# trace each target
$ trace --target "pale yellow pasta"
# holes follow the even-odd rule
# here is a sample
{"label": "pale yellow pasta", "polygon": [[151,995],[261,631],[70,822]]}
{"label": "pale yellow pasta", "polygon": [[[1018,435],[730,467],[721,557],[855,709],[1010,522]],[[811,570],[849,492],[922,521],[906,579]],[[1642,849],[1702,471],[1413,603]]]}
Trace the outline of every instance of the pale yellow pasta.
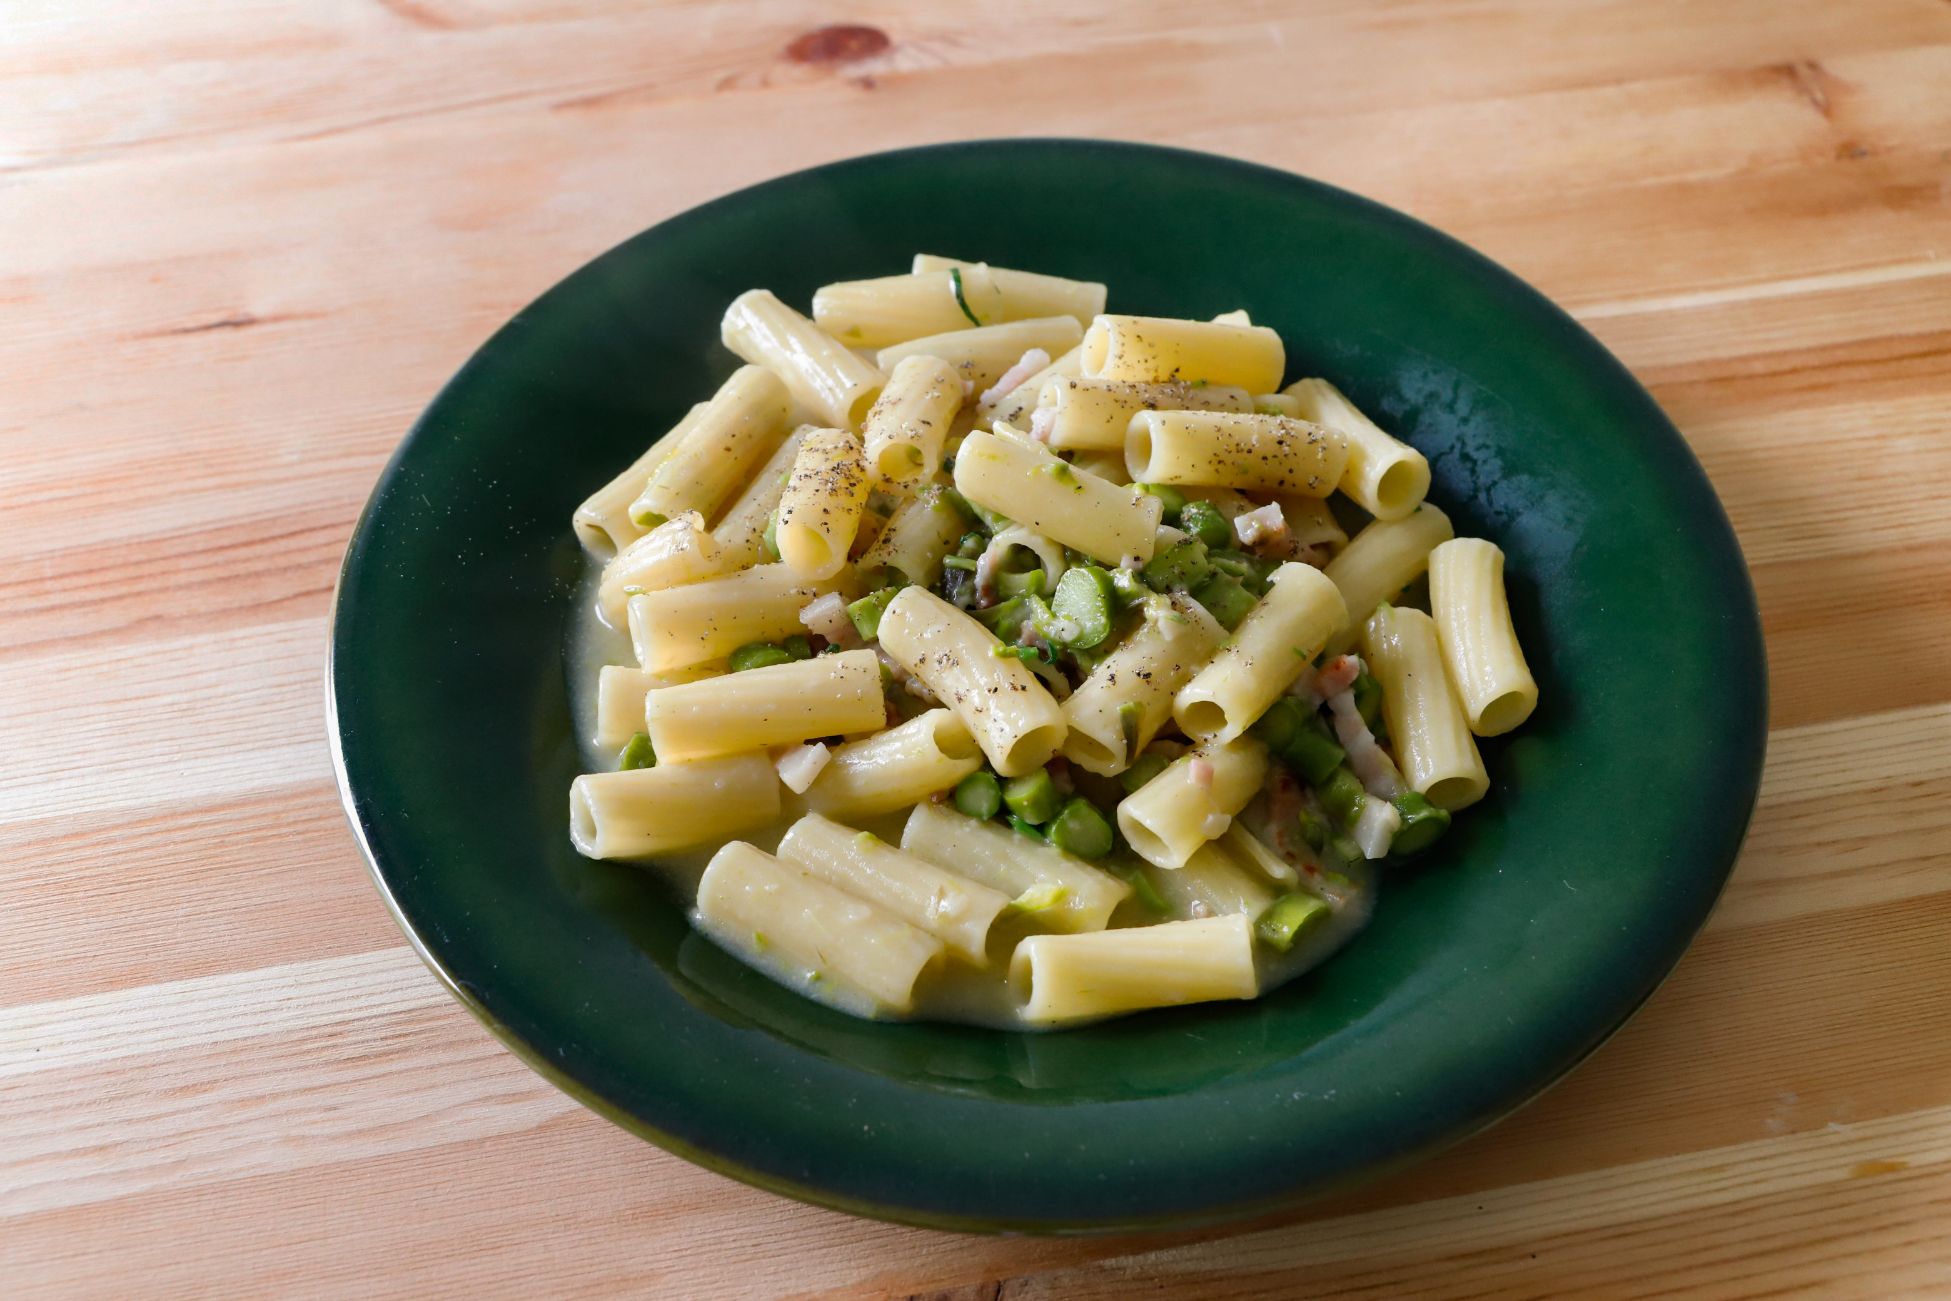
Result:
{"label": "pale yellow pasta", "polygon": [[777,508],[775,538],[781,562],[806,580],[832,579],[847,563],[848,554],[858,532],[872,484],[859,438],[844,429],[813,429],[803,439]]}
{"label": "pale yellow pasta", "polygon": [[1373,521],[1362,529],[1327,565],[1324,571],[1341,591],[1348,614],[1348,625],[1330,640],[1327,649],[1336,654],[1353,646],[1367,617],[1381,601],[1391,600],[1426,571],[1432,549],[1455,535],[1449,518],[1432,504],[1427,503],[1398,521]]}
{"label": "pale yellow pasta", "polygon": [[629,514],[632,505],[658,467],[668,459],[701,417],[709,403],[696,403],[683,419],[612,480],[587,499],[573,515],[573,530],[584,549],[595,557],[609,558],[647,531],[647,525],[636,523]]}
{"label": "pale yellow pasta", "polygon": [[904,500],[857,563],[858,572],[869,575],[888,569],[897,570],[908,582],[929,587],[940,577],[943,559],[969,525],[960,508],[954,504],[943,484],[923,488],[917,495]]}
{"label": "pale yellow pasta", "polygon": [[804,438],[815,427],[802,426],[793,431],[751,478],[739,495],[725,510],[712,532],[719,553],[731,567],[740,568],[758,563],[763,559],[765,530],[776,509]]}
{"label": "pale yellow pasta", "polygon": [[1349,452],[1339,489],[1379,520],[1398,519],[1410,513],[1425,498],[1432,478],[1429,465],[1423,454],[1383,431],[1327,380],[1310,377],[1290,386],[1285,392],[1299,401],[1301,417],[1334,428],[1347,441]]}
{"label": "pale yellow pasta", "polygon": [[1099,662],[1063,704],[1063,715],[1069,731],[1062,751],[1069,760],[1092,772],[1107,776],[1123,772],[1170,718],[1174,693],[1204,664],[1225,637],[1225,631],[1199,603],[1183,593],[1147,598],[1141,623],[1107,656]]}
{"label": "pale yellow pasta", "polygon": [[725,657],[747,642],[772,640],[803,631],[799,613],[817,597],[831,591],[849,591],[852,576],[845,571],[831,580],[808,581],[782,564],[759,565],[727,576],[629,598],[628,621],[633,647],[642,667],[658,673]]}
{"label": "pale yellow pasta", "polygon": [[972,326],[1059,315],[1070,315],[1082,326],[1103,310],[1107,291],[1105,285],[1006,269],[939,259],[911,274],[829,284],[818,289],[813,298],[813,319],[828,333],[852,347],[875,348]]}
{"label": "pale yellow pasta", "polygon": [[1128,884],[1046,843],[1028,838],[996,823],[969,817],[947,806],[924,802],[917,805],[904,826],[901,848],[1014,898],[1024,898],[1035,907],[1022,915],[1025,923],[1038,929],[1074,932],[1103,930],[1115,908],[1132,894]]}
{"label": "pale yellow pasta", "polygon": [[631,518],[641,524],[656,516],[670,518],[694,510],[710,521],[776,448],[787,432],[792,402],[785,386],[775,374],[759,366],[750,365],[739,368],[727,379],[668,458],[657,467],[631,508]]}
{"label": "pale yellow pasta", "polygon": [[1015,388],[989,402],[979,402],[977,409],[978,424],[1006,423],[1019,426],[1027,426],[1037,403],[1041,389],[1054,380],[1075,377],[1079,374],[1082,353],[1081,344],[1060,355],[1048,366],[1027,378]]}
{"label": "pale yellow pasta", "polygon": [[1114,484],[1127,485],[1131,482],[1122,452],[1106,452],[1077,453],[1073,456],[1071,463],[1076,470],[1094,475]]}
{"label": "pale yellow pasta", "polygon": [[927,711],[888,730],[834,747],[828,761],[805,793],[807,805],[834,818],[868,818],[916,805],[950,788],[983,765],[980,751],[964,723],[945,707]]}
{"label": "pale yellow pasta", "polygon": [[1011,982],[1028,993],[1023,1020],[1038,1025],[1062,1024],[1138,1010],[1220,1000],[1253,998],[1258,992],[1251,921],[1241,914],[1082,934],[1029,936],[1017,945],[1011,961]]}
{"label": "pale yellow pasta", "polygon": [[1153,383],[1079,378],[1049,380],[1042,386],[1036,401],[1038,425],[1047,427],[1049,446],[1057,450],[1123,451],[1131,418],[1141,410],[1205,410],[1246,412],[1252,409],[1252,397],[1243,389],[1218,385],[1196,385],[1183,382]]}
{"label": "pale yellow pasta", "polygon": [[1283,517],[1287,525],[1291,542],[1298,548],[1316,547],[1334,549],[1344,546],[1348,540],[1347,534],[1335,517],[1326,500],[1307,496],[1285,496],[1278,499]]}
{"label": "pale yellow pasta", "polygon": [[1249,313],[1244,309],[1235,309],[1215,315],[1211,320],[1214,324],[1242,326],[1250,326],[1254,324]]}
{"label": "pale yellow pasta", "polygon": [[892,368],[887,385],[865,418],[863,435],[866,457],[878,479],[895,488],[909,488],[933,478],[940,465],[943,442],[964,399],[961,378],[950,364],[931,355],[906,358]]}
{"label": "pale yellow pasta", "polygon": [[660,761],[681,761],[782,745],[820,737],[876,731],[886,723],[879,659],[871,650],[855,650],[743,671],[652,691],[646,698],[646,732]]}
{"label": "pale yellow pasta", "polygon": [[1151,557],[1162,508],[1159,499],[1078,471],[1044,448],[1030,441],[978,430],[965,439],[957,455],[954,476],[956,488],[972,502],[1005,515],[1029,529],[1109,565],[1142,564]]}
{"label": "pale yellow pasta", "polygon": [[1252,398],[1250,409],[1257,414],[1282,416],[1291,419],[1305,419],[1301,405],[1297,399],[1285,393],[1257,394]]}
{"label": "pale yellow pasta", "polygon": [[628,597],[711,578],[730,571],[736,566],[720,553],[716,540],[703,526],[703,516],[692,510],[665,521],[623,549],[601,572],[597,594],[598,608],[610,626],[622,625]]}
{"label": "pale yellow pasta", "polygon": [[1319,570],[1300,562],[1287,562],[1271,574],[1267,594],[1253,606],[1226,644],[1178,692],[1172,705],[1175,718],[1188,736],[1228,741],[1243,734],[1310,665],[1330,637],[1346,624],[1347,610],[1336,585]]}
{"label": "pale yellow pasta", "polygon": [[1066,734],[1059,704],[1037,676],[1018,659],[995,653],[1001,642],[972,617],[923,587],[912,586],[903,589],[888,603],[878,627],[881,648],[956,713],[994,767],[1002,776],[1016,776],[1042,766],[1054,755]]}
{"label": "pale yellow pasta", "polygon": [[1145,411],[1133,416],[1126,435],[1127,468],[1136,482],[1202,485],[1325,498],[1335,487],[1346,457],[1346,446],[1338,436],[1321,426],[1277,416],[1203,411]]}
{"label": "pale yellow pasta", "polygon": [[1137,854],[1161,868],[1179,869],[1200,846],[1225,834],[1233,819],[1258,792],[1267,774],[1267,748],[1256,739],[1241,736],[1226,743],[1204,743],[1176,759],[1154,778],[1118,804],[1116,812],[1119,829]]}
{"label": "pale yellow pasta", "polygon": [[764,753],[747,753],[691,763],[659,763],[656,767],[581,775],[570,788],[570,835],[577,852],[594,859],[635,859],[712,843],[776,820],[780,810],[780,787],[771,761]]}
{"label": "pale yellow pasta", "polygon": [[1493,542],[1462,538],[1444,542],[1432,550],[1429,562],[1430,604],[1448,670],[1474,734],[1482,736],[1500,735],[1517,727],[1529,717],[1538,703],[1538,686],[1527,664],[1512,621],[1504,581],[1504,553]]}
{"label": "pale yellow pasta", "polygon": [[1054,357],[1077,347],[1083,333],[1077,319],[1068,316],[1053,316],[964,329],[917,338],[879,350],[875,361],[885,371],[911,356],[934,356],[949,364],[969,387],[970,396],[979,396],[1034,348]]}
{"label": "pale yellow pasta", "polygon": [[857,428],[885,383],[884,375],[766,290],[750,290],[732,302],[724,318],[720,332],[725,346],[744,361],[771,369],[784,383],[794,399],[828,425],[849,429]]}
{"label": "pale yellow pasta", "polygon": [[1454,810],[1476,802],[1488,791],[1488,776],[1444,663],[1434,620],[1420,611],[1382,604],[1367,618],[1362,635],[1363,655],[1382,689],[1383,711],[1395,757],[1407,783],[1439,808]]}
{"label": "pale yellow pasta", "polygon": [[724,671],[724,665],[698,665],[661,674],[626,665],[605,665],[599,671],[593,743],[607,750],[619,749],[644,728],[645,699],[649,692],[662,687],[700,680]]}
{"label": "pale yellow pasta", "polygon": [[1238,862],[1222,841],[1202,845],[1178,871],[1153,871],[1148,874],[1156,890],[1171,907],[1172,914],[1180,919],[1239,914],[1253,921],[1274,902],[1275,892],[1257,875]]}
{"label": "pale yellow pasta", "polygon": [[782,859],[802,865],[819,878],[862,899],[942,941],[953,954],[977,966],[987,965],[986,941],[994,922],[1010,904],[1012,897],[886,843],[873,834],[850,827],[811,812],[792,824],[779,843],[777,854]]}
{"label": "pale yellow pasta", "polygon": [[1236,863],[1258,874],[1267,881],[1284,886],[1292,886],[1298,882],[1299,874],[1296,868],[1236,820],[1224,836],[1214,843],[1225,850]]}
{"label": "pale yellow pasta", "polygon": [[1187,381],[1242,388],[1253,394],[1277,390],[1285,367],[1284,345],[1276,331],[1256,326],[1166,318],[1119,315],[1098,315],[1084,336],[1081,372],[1085,377],[1146,382]]}
{"label": "pale yellow pasta", "polygon": [[699,921],[710,934],[818,998],[861,1014],[911,1011],[917,982],[944,957],[945,945],[938,939],[814,875],[802,865],[787,863],[744,842],[732,841],[715,854],[699,880],[697,902]]}

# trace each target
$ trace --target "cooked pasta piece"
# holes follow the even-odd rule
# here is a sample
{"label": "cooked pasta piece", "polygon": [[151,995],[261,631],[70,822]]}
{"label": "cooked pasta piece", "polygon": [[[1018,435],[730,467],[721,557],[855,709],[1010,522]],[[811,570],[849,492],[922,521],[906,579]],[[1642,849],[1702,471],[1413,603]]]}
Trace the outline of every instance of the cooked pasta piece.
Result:
{"label": "cooked pasta piece", "polygon": [[883,732],[835,747],[827,763],[804,795],[808,806],[837,819],[868,818],[916,805],[945,790],[982,766],[981,754],[964,723],[949,709],[938,707]]}
{"label": "cooked pasta piece", "polygon": [[1196,385],[1184,382],[1148,383],[1078,377],[1045,382],[1036,400],[1036,420],[1039,431],[1046,430],[1048,446],[1058,450],[1123,451],[1131,418],[1142,410],[1202,410],[1251,412],[1253,399],[1244,389],[1214,385]]}
{"label": "cooked pasta piece", "polygon": [[1285,392],[1299,401],[1301,417],[1337,430],[1348,443],[1349,455],[1338,487],[1377,519],[1398,519],[1412,512],[1426,497],[1431,477],[1429,463],[1421,453],[1383,431],[1325,379],[1309,378],[1290,386]]}
{"label": "cooked pasta piece", "polygon": [[759,563],[765,556],[765,532],[773,518],[801,445],[814,426],[801,426],[793,431],[748,481],[737,497],[725,509],[711,533],[720,555],[731,567],[740,568]]}
{"label": "cooked pasta piece", "polygon": [[1075,454],[1070,462],[1076,470],[1094,475],[1114,484],[1129,485],[1131,481],[1122,451],[1114,452],[1087,452]]}
{"label": "cooked pasta piece", "polygon": [[875,731],[886,722],[879,661],[871,650],[854,650],[739,672],[655,690],[646,697],[646,730],[660,761],[681,761],[781,745],[815,738]]}
{"label": "cooked pasta piece", "polygon": [[662,687],[696,681],[722,673],[725,666],[698,665],[662,674],[624,665],[604,665],[599,672],[593,743],[607,750],[615,750],[627,744],[634,735],[645,730],[645,699],[649,692]]}
{"label": "cooked pasta piece", "polygon": [[1204,743],[1176,759],[1160,773],[1117,806],[1117,825],[1132,849],[1147,861],[1166,869],[1180,869],[1200,846],[1224,834],[1236,816],[1258,792],[1267,774],[1267,748],[1253,737],[1239,737],[1226,743]]}
{"label": "cooked pasta piece", "polygon": [[863,439],[867,461],[880,481],[897,488],[908,488],[932,479],[940,466],[943,442],[963,400],[961,376],[947,362],[932,356],[907,357],[891,369],[887,386],[865,418]]}
{"label": "cooked pasta piece", "polygon": [[1224,836],[1214,843],[1224,849],[1235,862],[1258,874],[1267,881],[1280,885],[1291,886],[1299,881],[1299,873],[1295,867],[1236,820]]}
{"label": "cooked pasta piece", "polygon": [[804,579],[823,580],[833,578],[845,565],[860,525],[870,490],[870,477],[859,438],[844,429],[813,429],[803,439],[777,509],[775,536],[781,562]]}
{"label": "cooked pasta piece", "polygon": [[1083,342],[1082,373],[1084,377],[1145,382],[1186,381],[1236,387],[1258,394],[1277,390],[1285,367],[1285,347],[1276,331],[1257,326],[1167,318],[1101,314],[1093,320]]}
{"label": "cooked pasta piece", "polygon": [[1282,515],[1287,527],[1291,544],[1298,550],[1311,547],[1337,549],[1348,542],[1347,534],[1333,514],[1325,500],[1306,496],[1283,496],[1278,499]]}
{"label": "cooked pasta piece", "polygon": [[759,565],[731,575],[628,598],[628,621],[633,646],[641,667],[658,673],[726,657],[746,643],[776,639],[803,631],[799,613],[816,598],[828,592],[851,590],[851,575],[845,571],[829,580],[808,581],[783,564]]}
{"label": "cooked pasta piece", "polygon": [[937,484],[922,489],[917,495],[904,500],[857,563],[858,571],[869,576],[891,568],[911,583],[928,586],[936,582],[941,573],[943,560],[969,523],[944,486]]}
{"label": "cooked pasta piece", "polygon": [[940,804],[918,803],[904,827],[900,848],[1017,899],[1028,896],[1035,909],[1023,911],[1023,921],[1037,929],[1075,932],[1103,930],[1116,907],[1131,895],[1131,887],[1117,878],[1039,840],[1026,837],[993,822],[975,819]]}
{"label": "cooked pasta piece", "polygon": [[1151,871],[1150,880],[1178,918],[1193,918],[1239,914],[1253,920],[1274,902],[1275,892],[1257,875],[1238,862],[1222,840],[1202,845],[1179,871]]}
{"label": "cooked pasta piece", "polygon": [[944,942],[953,954],[978,966],[988,965],[986,943],[991,928],[1010,903],[1012,897],[886,843],[872,833],[848,827],[811,812],[795,822],[778,844],[778,857],[804,866],[817,876]]}
{"label": "cooked pasta piece", "polygon": [[852,347],[876,348],[972,326],[1060,315],[1072,316],[1082,326],[1104,309],[1105,285],[936,258],[910,275],[834,283],[821,287],[813,296],[813,319],[825,331]]}
{"label": "cooked pasta piece", "polygon": [[1451,681],[1456,687],[1472,731],[1480,737],[1504,734],[1524,722],[1535,709],[1539,695],[1537,683],[1527,664],[1512,621],[1504,581],[1504,552],[1486,540],[1461,538],[1443,542],[1431,551],[1429,563],[1430,603]]}
{"label": "cooked pasta piece", "polygon": [[584,550],[596,558],[607,559],[644,534],[655,520],[641,525],[631,518],[630,509],[654,472],[668,459],[703,415],[709,403],[696,403],[681,421],[650,446],[640,457],[582,504],[573,515],[573,529]]}
{"label": "cooked pasta piece", "polygon": [[1142,564],[1151,557],[1162,507],[1158,499],[1080,472],[1044,448],[1028,441],[988,431],[975,431],[964,440],[955,460],[955,487],[972,502],[1005,515],[1032,530],[1109,565]]}
{"label": "cooked pasta piece", "polygon": [[1030,376],[1010,391],[990,401],[978,401],[977,414],[979,424],[1005,423],[1026,428],[1030,423],[1042,388],[1053,381],[1078,376],[1080,369],[1082,352],[1080,344],[1059,356],[1042,370]]}
{"label": "cooked pasta piece", "polygon": [[1178,692],[1172,705],[1175,718],[1189,736],[1227,741],[1243,734],[1311,663],[1330,637],[1345,625],[1348,613],[1336,585],[1319,570],[1300,562],[1287,562],[1273,572],[1267,592],[1234,631],[1232,638]]}
{"label": "cooked pasta piece", "polygon": [[1217,486],[1323,498],[1334,489],[1347,453],[1341,438],[1322,427],[1277,416],[1199,411],[1144,412],[1133,416],[1126,436],[1127,468],[1136,482]]}
{"label": "cooked pasta piece", "polygon": [[632,519],[641,523],[655,515],[669,519],[692,510],[710,521],[782,441],[788,428],[792,402],[785,386],[775,374],[758,365],[740,367],[721,387],[669,457],[658,466],[631,508]]}
{"label": "cooked pasta piece", "polygon": [[1019,775],[1047,763],[1064,739],[1065,726],[1059,705],[1039,679],[1021,660],[996,654],[1001,642],[977,621],[923,587],[913,586],[901,590],[888,604],[880,620],[879,639],[883,649],[957,714],[997,771],[1006,776]]}
{"label": "cooked pasta piece", "polygon": [[1110,776],[1124,771],[1171,717],[1173,696],[1209,658],[1225,637],[1225,631],[1197,601],[1181,593],[1146,599],[1141,622],[1106,658],[1099,662],[1064,703],[1063,716],[1069,730],[1062,751],[1068,759],[1091,772]]}
{"label": "cooked pasta piece", "polygon": [[730,946],[751,955],[796,983],[808,982],[816,996],[854,1011],[905,1013],[913,1008],[915,985],[944,956],[943,942],[813,875],[805,866],[785,862],[745,842],[733,841],[714,854],[699,881],[697,904],[701,923]]}
{"label": "cooked pasta piece", "polygon": [[1326,566],[1324,571],[1341,591],[1348,613],[1348,624],[1329,641],[1327,651],[1338,654],[1354,644],[1367,617],[1380,602],[1393,599],[1426,571],[1432,550],[1455,535],[1450,519],[1433,505],[1426,503],[1399,520],[1373,521],[1362,529]]}
{"label": "cooked pasta piece", "polygon": [[725,346],[745,361],[768,368],[781,378],[794,399],[828,425],[848,429],[857,428],[885,384],[885,376],[766,290],[751,290],[734,300],[724,318],[720,332]]}
{"label": "cooked pasta piece", "polygon": [[1476,802],[1488,791],[1488,777],[1463,710],[1445,669],[1435,621],[1421,611],[1382,604],[1366,619],[1362,639],[1363,654],[1382,689],[1383,714],[1404,780],[1436,807],[1452,811]]}
{"label": "cooked pasta piece", "polygon": [[654,767],[580,775],[572,783],[570,793],[570,835],[575,848],[586,857],[598,859],[635,859],[713,843],[775,820],[780,810],[779,784],[771,762],[764,753],[746,753],[692,763],[661,763]]}
{"label": "cooked pasta piece", "polygon": [[1250,409],[1257,414],[1275,415],[1291,419],[1306,419],[1300,402],[1291,395],[1284,393],[1256,394],[1252,399]]}
{"label": "cooked pasta piece", "polygon": [[911,356],[934,356],[949,364],[969,387],[971,397],[983,393],[1032,349],[1040,349],[1053,358],[1077,347],[1083,332],[1077,320],[1069,316],[1052,316],[950,331],[910,340],[880,350],[875,361],[884,370],[889,370]]}
{"label": "cooked pasta piece", "polygon": [[1069,1023],[1143,1009],[1219,1000],[1253,998],[1259,990],[1254,964],[1252,922],[1242,914],[1083,934],[1028,936],[1016,946],[1011,963],[1011,982],[1028,992],[1022,1015],[1031,1024],[1049,1025]]}
{"label": "cooked pasta piece", "polygon": [[654,528],[621,551],[602,571],[597,592],[598,608],[611,627],[622,625],[629,597],[722,575],[736,567],[720,553],[716,540],[703,528],[703,517],[694,510],[672,518]]}

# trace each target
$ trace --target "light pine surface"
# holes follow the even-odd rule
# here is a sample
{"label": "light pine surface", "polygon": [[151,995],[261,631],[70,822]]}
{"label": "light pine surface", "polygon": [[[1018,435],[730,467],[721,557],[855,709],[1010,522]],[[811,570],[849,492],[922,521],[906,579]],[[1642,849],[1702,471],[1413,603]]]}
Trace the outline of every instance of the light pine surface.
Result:
{"label": "light pine surface", "polygon": [[[1530,0],[863,5],[717,0],[11,0],[0,19],[0,1292],[54,1297],[275,1293],[1032,1298],[1362,1296],[1951,1293],[1951,5],[1942,0]],[[1759,814],[1729,891],[1700,940],[1639,1017],[1562,1086],[1506,1124],[1409,1173],[1274,1222],[1214,1233],[1054,1241],[980,1238],[883,1226],[787,1202],[686,1165],[578,1108],[505,1052],[419,966],[382,908],[340,816],[323,734],[321,673],[330,587],[354,517],[390,449],[443,380],[508,313],[594,254],[669,213],[785,170],[882,147],[971,136],[1061,133],[1158,140],[1302,170],[1401,207],[1473,243],[1562,302],[1624,358],[1682,427],[1730,510],[1756,577],[1769,641],[1773,737]],[[886,32],[839,61],[787,57],[804,33],[845,20]]]}

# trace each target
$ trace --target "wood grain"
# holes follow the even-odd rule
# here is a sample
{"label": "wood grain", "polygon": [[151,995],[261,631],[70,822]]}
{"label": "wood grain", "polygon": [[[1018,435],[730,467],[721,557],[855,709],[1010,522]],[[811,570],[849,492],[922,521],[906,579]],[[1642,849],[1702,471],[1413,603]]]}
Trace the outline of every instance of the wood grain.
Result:
{"label": "wood grain", "polygon": [[[140,6],[25,0],[0,25],[0,631],[0,1246],[10,1295],[523,1294],[948,1298],[1951,1293],[1951,616],[1951,6],[1940,0],[1592,0],[1030,4],[682,0],[183,0]],[[385,916],[341,824],[321,727],[323,625],[339,554],[378,466],[437,385],[503,317],[577,264],[663,215],[772,174],[860,151],[970,135],[1097,134],[1210,148],[1309,173],[1405,208],[1472,242],[1552,294],[1633,367],[1685,431],[1739,531],[1765,613],[1774,733],[1759,812],[1733,881],[1705,933],[1646,1011],[1577,1074],[1517,1118],[1410,1173],[1277,1221],[1215,1233],[1061,1241],[990,1240],[874,1225],[774,1199],[671,1159],[577,1108],[501,1050],[420,968]],[[888,40],[800,40],[838,21],[878,29]]]}

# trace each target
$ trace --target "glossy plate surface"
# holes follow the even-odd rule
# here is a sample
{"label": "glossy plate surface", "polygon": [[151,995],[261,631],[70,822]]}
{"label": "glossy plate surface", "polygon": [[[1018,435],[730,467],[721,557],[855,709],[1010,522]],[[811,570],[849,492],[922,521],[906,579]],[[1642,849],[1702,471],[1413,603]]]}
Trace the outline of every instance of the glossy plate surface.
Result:
{"label": "glossy plate surface", "polygon": [[[1666,975],[1705,917],[1731,867],[1756,794],[1765,734],[1764,661],[1753,593],[1725,514],[1686,445],[1643,390],[1599,344],[1544,298],[1467,248],[1399,214],[1302,178],[1199,154],[1069,140],[941,146],[853,160],[762,184],[671,219],[587,265],[508,322],[443,390],[384,471],[347,554],[332,630],[330,701],[345,802],[386,899],[430,966],[504,1041],[550,1078],[623,1126],[712,1168],[781,1192],[865,1214],[952,1227],[1063,1230],[1208,1221],[1256,1212],[1399,1166],[1481,1128],[1535,1096],[1612,1033]],[[1431,458],[1436,500],[1464,534],[1490,537],[1508,552],[1513,606],[1544,700],[1521,733],[1483,746],[1494,787],[1421,867],[1387,881],[1374,924],[1334,961],[1263,1001],[1151,1014],[1055,1036],[860,1023],[796,998],[694,936],[669,896],[644,872],[579,860],[566,839],[566,789],[577,768],[564,683],[564,631],[579,565],[570,512],[736,365],[717,340],[723,306],[742,289],[765,285],[801,308],[822,282],[899,272],[916,249],[1107,282],[1114,311],[1206,317],[1241,306],[1288,341],[1290,378],[1321,373]]]}

